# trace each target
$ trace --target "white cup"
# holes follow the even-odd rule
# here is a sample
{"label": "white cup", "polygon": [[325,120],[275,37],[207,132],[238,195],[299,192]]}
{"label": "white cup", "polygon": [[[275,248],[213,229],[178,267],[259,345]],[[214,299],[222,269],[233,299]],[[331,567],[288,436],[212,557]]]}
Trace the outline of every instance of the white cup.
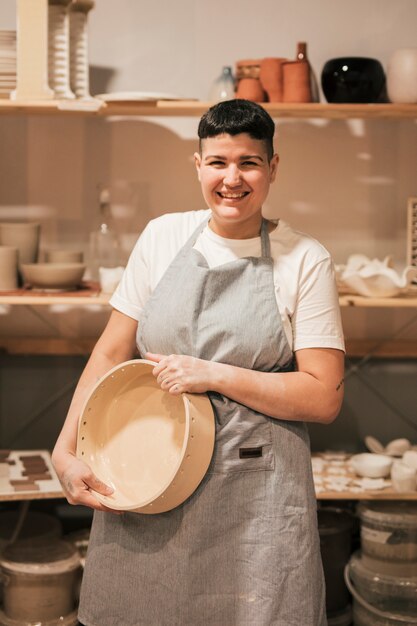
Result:
{"label": "white cup", "polygon": [[18,257],[18,250],[16,247],[0,245],[0,291],[7,291],[16,289],[18,286],[18,273],[17,269]]}

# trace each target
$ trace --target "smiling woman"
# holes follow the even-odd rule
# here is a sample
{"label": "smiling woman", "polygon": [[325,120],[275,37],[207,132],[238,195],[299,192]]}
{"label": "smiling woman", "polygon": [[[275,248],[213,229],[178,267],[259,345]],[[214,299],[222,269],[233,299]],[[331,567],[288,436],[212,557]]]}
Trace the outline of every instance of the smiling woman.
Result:
{"label": "smiling woman", "polygon": [[[323,581],[308,436],[305,421],[329,423],[337,416],[343,397],[343,339],[331,256],[318,242],[280,221],[264,220],[261,210],[277,172],[278,158],[273,149],[274,122],[263,108],[252,102],[237,99],[217,104],[202,117],[199,127],[200,150],[194,157],[207,209],[166,215],[151,221],[139,238],[111,304],[115,309],[83,373],[52,458],[69,500],[96,508],[81,594],[79,618],[87,626],[199,624],[207,626],[255,624],[259,626],[324,626],[326,622]],[[208,393],[214,414],[216,430],[214,452],[207,474],[191,497],[172,511],[151,516],[130,512],[114,515],[93,494],[111,495],[114,486],[105,485],[74,455],[78,416],[98,377],[134,355],[137,348],[141,356],[156,363],[152,371],[156,384],[169,395]],[[144,471],[141,481],[153,479]]]}

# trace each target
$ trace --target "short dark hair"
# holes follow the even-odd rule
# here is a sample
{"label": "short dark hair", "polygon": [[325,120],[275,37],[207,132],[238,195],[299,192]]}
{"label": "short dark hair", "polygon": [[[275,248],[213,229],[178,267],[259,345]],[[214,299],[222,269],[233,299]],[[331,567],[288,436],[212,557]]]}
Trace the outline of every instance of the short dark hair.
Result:
{"label": "short dark hair", "polygon": [[269,161],[274,154],[273,139],[275,131],[275,124],[272,118],[263,107],[251,101],[242,99],[233,99],[220,102],[207,110],[200,119],[198,130],[199,143],[201,152],[203,139],[217,136],[221,134],[237,135],[243,133],[247,133],[251,137],[265,142]]}

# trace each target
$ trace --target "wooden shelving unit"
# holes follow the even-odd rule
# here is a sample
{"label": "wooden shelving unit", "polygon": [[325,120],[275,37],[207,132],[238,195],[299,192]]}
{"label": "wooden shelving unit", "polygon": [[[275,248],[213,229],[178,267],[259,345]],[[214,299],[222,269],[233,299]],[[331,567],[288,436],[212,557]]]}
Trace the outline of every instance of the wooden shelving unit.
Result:
{"label": "wooden shelving unit", "polygon": [[[103,103],[96,111],[93,103],[78,101],[38,101],[18,102],[10,100],[0,100],[0,114],[19,115],[77,115],[97,117],[120,116],[163,116],[186,117],[201,116],[213,103],[194,100],[162,101],[148,102],[144,101]],[[314,103],[299,104],[277,103],[263,103],[264,108],[275,118],[286,118],[363,119],[399,119],[406,118],[417,119],[417,104],[336,104]]]}

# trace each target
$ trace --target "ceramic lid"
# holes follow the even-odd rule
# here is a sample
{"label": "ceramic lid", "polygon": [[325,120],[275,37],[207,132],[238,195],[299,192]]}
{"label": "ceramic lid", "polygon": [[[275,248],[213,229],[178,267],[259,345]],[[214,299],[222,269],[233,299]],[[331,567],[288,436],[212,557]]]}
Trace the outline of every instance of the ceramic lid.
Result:
{"label": "ceramic lid", "polygon": [[80,566],[80,558],[77,550],[72,544],[60,540],[32,544],[15,542],[6,547],[1,554],[0,565],[3,569],[15,572],[29,574],[58,574],[67,572],[75,569]]}

